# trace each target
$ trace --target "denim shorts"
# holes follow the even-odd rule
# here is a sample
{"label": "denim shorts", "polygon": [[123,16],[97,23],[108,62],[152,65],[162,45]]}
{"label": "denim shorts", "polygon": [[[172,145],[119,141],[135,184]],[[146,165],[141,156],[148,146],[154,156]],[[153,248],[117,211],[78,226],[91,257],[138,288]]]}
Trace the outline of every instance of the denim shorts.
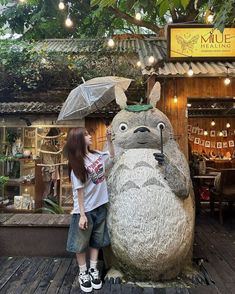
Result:
{"label": "denim shorts", "polygon": [[80,229],[79,224],[80,214],[73,214],[70,224],[67,243],[67,251],[77,253],[82,253],[86,251],[90,247],[98,249],[110,245],[110,239],[108,233],[107,225],[106,221],[107,211],[106,205],[105,204],[98,207],[91,211],[85,213],[88,220],[88,228],[85,230]]}

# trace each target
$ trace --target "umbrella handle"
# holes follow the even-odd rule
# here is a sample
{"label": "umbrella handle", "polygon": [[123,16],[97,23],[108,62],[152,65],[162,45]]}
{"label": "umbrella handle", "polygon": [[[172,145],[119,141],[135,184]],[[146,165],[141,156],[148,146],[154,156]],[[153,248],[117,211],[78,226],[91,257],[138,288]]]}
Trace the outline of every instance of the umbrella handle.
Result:
{"label": "umbrella handle", "polygon": [[162,125],[158,126],[160,127],[160,135],[161,149],[161,154],[163,154],[163,140],[162,133],[164,126]]}
{"label": "umbrella handle", "polygon": [[86,82],[84,78],[82,76],[81,78],[84,84]]}

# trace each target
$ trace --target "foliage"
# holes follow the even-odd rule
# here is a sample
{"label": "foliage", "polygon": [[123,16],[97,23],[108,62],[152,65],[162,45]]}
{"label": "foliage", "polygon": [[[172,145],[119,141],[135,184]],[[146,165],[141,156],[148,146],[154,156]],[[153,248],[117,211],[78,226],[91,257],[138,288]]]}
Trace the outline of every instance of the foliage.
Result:
{"label": "foliage", "polygon": [[[4,10],[0,16],[0,28],[8,23],[12,32],[24,34],[24,38],[35,40],[49,38],[62,38],[71,37],[76,38],[102,36],[119,32],[143,33],[147,31],[152,32],[159,33],[159,28],[170,22],[170,17],[174,23],[193,22],[206,23],[205,15],[209,10],[215,13],[215,26],[221,30],[227,25],[231,26],[235,24],[235,0],[219,1],[221,0],[170,0],[139,0],[135,1],[131,0],[123,0],[119,1],[107,0],[82,0],[78,1],[74,0],[64,0],[65,4],[71,3],[71,7],[69,11],[74,24],[72,28],[66,28],[64,22],[68,13],[68,8],[62,11],[58,9],[58,1],[52,0],[28,0],[24,2],[0,0],[2,4],[8,4],[7,9]],[[136,20],[134,16],[137,11],[141,11],[143,18],[142,20]]]}
{"label": "foliage", "polygon": [[113,75],[120,75],[137,79],[141,77],[141,73],[140,69],[136,67],[136,56],[131,52],[123,56],[108,49],[104,46],[105,42],[102,38],[95,42],[93,51],[78,55],[74,53],[52,52],[46,52],[46,46],[41,50],[36,50],[35,43],[28,43],[25,41],[2,41],[0,49],[0,73],[4,78],[0,79],[0,95],[5,93],[8,95],[17,96],[18,93],[38,91],[44,91],[62,87],[71,89],[81,82],[82,75],[87,80],[96,76]]}
{"label": "foliage", "polygon": [[63,209],[59,204],[55,202],[55,200],[50,199],[52,198],[45,198],[44,200],[43,198],[44,204],[45,206],[41,208],[36,210],[35,212],[39,212],[53,214],[64,214],[64,210]]}
{"label": "foliage", "polygon": [[8,182],[9,178],[10,177],[0,176],[0,189],[2,187]]}

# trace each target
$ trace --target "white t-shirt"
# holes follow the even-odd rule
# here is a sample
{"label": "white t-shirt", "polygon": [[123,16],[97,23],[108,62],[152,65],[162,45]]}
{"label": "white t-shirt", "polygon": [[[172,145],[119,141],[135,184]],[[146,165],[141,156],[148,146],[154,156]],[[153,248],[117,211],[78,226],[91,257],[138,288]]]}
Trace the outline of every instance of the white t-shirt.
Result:
{"label": "white t-shirt", "polygon": [[73,193],[73,197],[74,207],[72,213],[73,214],[81,213],[80,212],[78,200],[78,193],[77,189],[84,188],[84,211],[87,212],[92,210],[108,202],[108,195],[107,186],[105,178],[105,164],[108,160],[110,155],[108,151],[106,152],[101,152],[97,151],[94,153],[89,153],[86,157],[84,161],[86,169],[88,173],[88,177],[86,183],[84,184],[77,178],[72,169],[71,174],[71,180]]}

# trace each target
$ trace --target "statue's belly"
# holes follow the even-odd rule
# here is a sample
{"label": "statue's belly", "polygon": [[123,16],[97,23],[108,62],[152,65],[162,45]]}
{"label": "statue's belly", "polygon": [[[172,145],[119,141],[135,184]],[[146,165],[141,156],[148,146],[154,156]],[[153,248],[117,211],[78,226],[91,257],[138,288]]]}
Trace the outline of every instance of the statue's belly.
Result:
{"label": "statue's belly", "polygon": [[113,168],[108,180],[110,195],[110,207],[108,221],[112,244],[114,253],[121,264],[126,264],[132,268],[138,270],[144,270],[146,273],[156,269],[158,277],[174,267],[173,272],[178,271],[181,264],[186,257],[190,249],[192,242],[194,221],[193,204],[190,196],[185,200],[179,199],[171,190],[167,182],[162,174],[157,162],[152,155],[157,150],[147,149],[132,149],[125,152],[117,163]]}

